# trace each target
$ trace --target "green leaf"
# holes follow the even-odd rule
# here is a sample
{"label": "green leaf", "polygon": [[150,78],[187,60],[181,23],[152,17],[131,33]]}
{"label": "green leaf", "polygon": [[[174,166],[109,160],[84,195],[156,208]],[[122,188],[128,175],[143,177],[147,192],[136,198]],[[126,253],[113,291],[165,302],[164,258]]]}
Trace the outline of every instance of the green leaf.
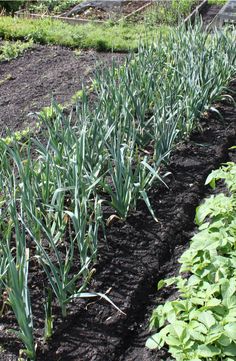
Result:
{"label": "green leaf", "polygon": [[146,342],[146,347],[153,350],[154,349],[159,348],[160,346],[160,337],[159,333],[157,333],[148,338],[148,340]]}
{"label": "green leaf", "polygon": [[236,280],[233,278],[232,278],[229,280],[225,279],[221,286],[221,290],[223,298],[227,299],[226,300],[235,295],[236,289],[236,284],[235,286]]}
{"label": "green leaf", "polygon": [[191,333],[191,329],[192,330],[196,331],[204,335],[205,336],[207,334],[208,330],[206,327],[206,326],[199,322],[195,320],[193,320],[189,322],[190,331]]}
{"label": "green leaf", "polygon": [[196,208],[195,223],[199,226],[200,226],[202,222],[203,222],[206,217],[208,213],[208,211],[204,211],[206,210],[201,206],[200,206]]}
{"label": "green leaf", "polygon": [[205,185],[208,185],[209,184],[211,188],[215,189],[216,186],[215,177],[214,173],[210,173],[212,174],[209,174],[205,182]]}
{"label": "green leaf", "polygon": [[225,355],[230,356],[236,356],[236,344],[234,343],[230,344],[232,345],[226,346],[223,350]]}
{"label": "green leaf", "polygon": [[205,341],[205,336],[201,333],[197,331],[193,330],[190,329],[189,332],[190,334],[192,339],[199,341],[204,343]]}
{"label": "green leaf", "polygon": [[228,337],[223,334],[218,340],[217,342],[221,345],[224,346],[229,346],[231,344],[231,340],[228,338],[230,337]]}
{"label": "green leaf", "polygon": [[213,344],[215,344],[215,340],[216,342],[221,336],[223,332],[224,331],[218,331],[220,332],[215,332],[207,335],[205,342],[206,345]]}
{"label": "green leaf", "polygon": [[203,323],[208,329],[212,327],[211,326],[215,325],[216,321],[211,311],[206,311],[202,312],[199,316],[199,321]]}
{"label": "green leaf", "polygon": [[158,290],[159,290],[163,288],[163,286],[164,288],[166,284],[165,280],[161,280],[158,282],[157,289]]}
{"label": "green leaf", "polygon": [[222,351],[218,348],[214,346],[210,345],[199,345],[197,349],[197,354],[202,357],[205,358],[211,358],[220,354],[221,352]]}
{"label": "green leaf", "polygon": [[223,299],[222,304],[228,308],[226,309],[235,309],[236,307],[236,297],[234,294],[233,296],[225,297]]}
{"label": "green leaf", "polygon": [[169,335],[166,339],[167,344],[173,347],[173,346],[178,347],[182,345],[182,343],[180,339],[175,337],[171,335]]}
{"label": "green leaf", "polygon": [[170,334],[176,336],[179,340],[184,341],[182,340],[186,337],[187,323],[186,323],[182,321],[176,321],[171,325],[170,326]]}
{"label": "green leaf", "polygon": [[229,337],[230,339],[235,340],[236,340],[236,322],[232,323],[230,323],[226,325],[225,325],[224,329],[225,331],[225,335]]}
{"label": "green leaf", "polygon": [[177,315],[176,314],[175,310],[173,308],[169,313],[168,311],[167,317],[167,321],[171,324],[175,324]]}
{"label": "green leaf", "polygon": [[221,301],[220,300],[216,298],[214,298],[210,299],[210,300],[206,302],[206,307],[210,307],[209,308],[215,307],[221,304]]}

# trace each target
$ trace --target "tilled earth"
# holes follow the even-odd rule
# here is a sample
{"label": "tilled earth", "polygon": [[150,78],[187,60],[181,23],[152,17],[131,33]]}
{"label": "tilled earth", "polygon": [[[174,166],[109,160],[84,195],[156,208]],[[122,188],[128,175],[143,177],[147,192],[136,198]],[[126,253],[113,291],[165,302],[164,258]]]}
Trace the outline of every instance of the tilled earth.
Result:
{"label": "tilled earth", "polygon": [[207,4],[207,5],[202,14],[202,18],[203,20],[204,26],[208,26],[214,19],[219,12],[223,5],[217,5]]}
{"label": "tilled earth", "polygon": [[72,50],[64,47],[56,46],[50,46],[34,45],[31,49],[27,51],[21,56],[13,60],[0,63],[0,126],[1,130],[0,135],[6,133],[7,127],[12,131],[23,129],[34,123],[35,119],[34,113],[39,112],[42,108],[50,105],[53,97],[58,102],[64,104],[71,101],[71,97],[82,88],[82,84],[86,85],[90,82],[95,70],[99,66],[105,66],[112,63],[112,59],[120,60],[124,59],[124,54],[101,53],[92,50],[86,51],[81,51],[77,54]]}

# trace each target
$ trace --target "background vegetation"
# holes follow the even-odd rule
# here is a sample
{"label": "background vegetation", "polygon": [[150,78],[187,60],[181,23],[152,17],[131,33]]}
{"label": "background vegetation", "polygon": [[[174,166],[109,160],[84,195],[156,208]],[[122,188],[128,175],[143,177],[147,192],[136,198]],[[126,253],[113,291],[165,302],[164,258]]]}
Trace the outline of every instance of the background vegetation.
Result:
{"label": "background vegetation", "polygon": [[35,20],[29,19],[18,19],[10,17],[0,17],[0,37],[7,39],[13,39],[26,40],[31,39],[35,42],[46,44],[57,44],[65,46],[84,48],[94,48],[101,51],[107,50],[122,51],[137,50],[140,40],[151,41],[158,34],[166,34],[170,28],[166,26],[163,26],[159,28],[153,27],[146,29],[145,24],[136,25],[123,23],[117,24],[108,23],[104,25],[89,24],[85,25],[78,25],[74,26],[60,21],[47,19],[39,19]]}
{"label": "background vegetation", "polygon": [[152,349],[161,348],[166,344],[175,360],[180,361],[197,360],[236,361],[236,261],[235,241],[236,237],[235,225],[236,211],[236,163],[229,163],[211,173],[205,182],[215,188],[217,181],[224,180],[227,189],[225,193],[220,193],[209,198],[196,209],[196,222],[200,229],[191,240],[190,248],[180,257],[181,266],[179,276],[160,281],[158,285],[159,289],[165,285],[175,285],[178,298],[159,306],[154,310],[151,320],[151,327],[160,331],[147,340],[147,346]]}

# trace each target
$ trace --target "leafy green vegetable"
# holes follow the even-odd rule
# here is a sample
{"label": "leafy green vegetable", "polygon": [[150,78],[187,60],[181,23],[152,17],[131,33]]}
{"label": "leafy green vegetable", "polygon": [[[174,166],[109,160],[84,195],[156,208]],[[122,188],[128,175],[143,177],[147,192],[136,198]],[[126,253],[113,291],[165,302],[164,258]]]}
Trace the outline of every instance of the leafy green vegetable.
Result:
{"label": "leafy green vegetable", "polygon": [[[181,267],[179,276],[166,280],[159,281],[158,288],[175,283],[179,295],[178,299],[159,306],[154,310],[151,318],[150,327],[156,329],[161,328],[159,332],[152,336],[147,341],[146,346],[152,349],[160,348],[167,344],[172,355],[177,361],[198,360],[212,360],[216,361],[227,360],[236,360],[236,241],[236,164],[231,162],[223,165],[220,169],[213,171],[207,178],[206,182],[215,188],[217,180],[224,180],[228,190],[227,194],[222,193],[210,197],[196,209],[196,221],[199,227],[199,231],[192,239],[190,247],[180,258]],[[189,273],[188,279],[181,273]]]}

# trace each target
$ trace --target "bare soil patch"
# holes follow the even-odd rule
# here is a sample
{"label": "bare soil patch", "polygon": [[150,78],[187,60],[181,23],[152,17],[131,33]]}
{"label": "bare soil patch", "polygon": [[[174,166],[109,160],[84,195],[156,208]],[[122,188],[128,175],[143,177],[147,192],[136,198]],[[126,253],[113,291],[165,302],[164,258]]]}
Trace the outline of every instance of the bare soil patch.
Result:
{"label": "bare soil patch", "polygon": [[96,2],[93,2],[93,5],[86,7],[73,16],[83,19],[90,20],[111,20],[116,21],[128,15],[146,5],[150,4],[150,1],[120,1],[122,2],[115,1],[112,2],[102,2],[97,4],[96,6]]}
{"label": "bare soil patch", "polygon": [[202,12],[202,17],[204,25],[206,26],[210,24],[216,16],[220,10],[223,6],[224,5],[217,5],[207,4],[205,9],[204,10],[203,14]]}
{"label": "bare soil patch", "polygon": [[124,59],[124,54],[101,53],[92,50],[88,51],[81,51],[78,56],[70,49],[58,46],[47,46],[35,45],[32,49],[27,51],[22,56],[8,62],[2,62],[0,65],[0,123],[1,133],[3,136],[8,128],[13,131],[25,128],[35,122],[35,116],[29,113],[39,112],[43,107],[50,105],[53,97],[57,102],[64,104],[70,101],[73,95],[82,88],[82,84],[87,84],[90,82],[96,67],[111,64],[113,59]]}

